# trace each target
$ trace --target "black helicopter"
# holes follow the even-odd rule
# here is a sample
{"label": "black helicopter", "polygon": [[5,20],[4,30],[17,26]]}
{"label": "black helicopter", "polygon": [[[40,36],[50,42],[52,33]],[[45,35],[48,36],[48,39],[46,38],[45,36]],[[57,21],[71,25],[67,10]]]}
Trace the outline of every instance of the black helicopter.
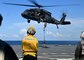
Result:
{"label": "black helicopter", "polygon": [[55,5],[47,6],[43,6],[39,4],[34,0],[28,0],[34,4],[34,5],[18,4],[14,3],[3,3],[5,4],[14,5],[25,6],[34,7],[38,7],[36,8],[26,9],[22,14],[21,12],[22,17],[26,18],[28,23],[30,23],[31,20],[37,21],[38,23],[42,22],[46,23],[44,24],[47,25],[47,23],[56,24],[57,28],[59,28],[58,25],[64,25],[71,24],[70,21],[65,21],[66,14],[64,12],[62,15],[62,19],[61,17],[60,21],[51,16],[51,13],[48,11],[41,8],[45,7],[49,7],[62,6],[71,6],[76,5],[78,4],[73,4],[59,5]]}

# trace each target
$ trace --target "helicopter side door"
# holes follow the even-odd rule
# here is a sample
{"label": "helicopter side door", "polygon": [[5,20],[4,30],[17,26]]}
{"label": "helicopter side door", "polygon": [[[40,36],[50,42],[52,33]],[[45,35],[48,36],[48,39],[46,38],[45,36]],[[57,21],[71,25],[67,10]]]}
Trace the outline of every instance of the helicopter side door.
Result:
{"label": "helicopter side door", "polygon": [[51,20],[51,13],[50,13],[47,11],[42,9],[41,12],[41,17],[43,20],[43,22],[50,22]]}

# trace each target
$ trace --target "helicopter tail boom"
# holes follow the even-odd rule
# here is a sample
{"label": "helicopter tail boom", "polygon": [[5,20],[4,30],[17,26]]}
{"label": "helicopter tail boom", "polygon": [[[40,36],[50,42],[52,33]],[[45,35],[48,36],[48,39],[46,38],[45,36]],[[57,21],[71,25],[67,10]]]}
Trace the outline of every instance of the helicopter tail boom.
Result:
{"label": "helicopter tail boom", "polygon": [[72,24],[68,21],[65,21],[61,23],[61,25],[65,25]]}
{"label": "helicopter tail boom", "polygon": [[58,25],[67,25],[72,23],[69,21],[65,21],[66,14],[64,13],[61,15],[63,16],[60,21],[56,24],[57,28],[58,29],[59,29]]}
{"label": "helicopter tail boom", "polygon": [[60,21],[59,24],[64,25],[71,24],[70,21],[65,21],[66,14],[64,13],[62,14],[63,16]]}

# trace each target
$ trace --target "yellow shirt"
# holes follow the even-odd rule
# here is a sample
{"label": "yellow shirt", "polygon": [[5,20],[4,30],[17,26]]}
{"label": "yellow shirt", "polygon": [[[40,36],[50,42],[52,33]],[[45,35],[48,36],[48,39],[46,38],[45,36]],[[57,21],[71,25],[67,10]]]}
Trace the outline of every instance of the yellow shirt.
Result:
{"label": "yellow shirt", "polygon": [[28,35],[27,37],[26,35],[22,41],[22,45],[23,55],[27,55],[36,56],[36,54],[38,50],[38,39],[32,35]]}

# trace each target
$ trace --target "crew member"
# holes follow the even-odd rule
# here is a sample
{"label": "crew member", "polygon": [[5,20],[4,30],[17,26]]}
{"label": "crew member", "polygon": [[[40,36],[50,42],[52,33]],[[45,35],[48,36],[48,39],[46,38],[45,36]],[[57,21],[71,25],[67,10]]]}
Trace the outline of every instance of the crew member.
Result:
{"label": "crew member", "polygon": [[75,52],[75,60],[84,60],[84,31],[83,31],[80,36],[81,40],[79,44],[77,46]]}
{"label": "crew member", "polygon": [[23,55],[23,57],[24,55],[23,60],[37,60],[37,56],[38,48],[38,39],[34,36],[36,32],[35,28],[32,26],[31,25],[27,31],[27,36],[24,37],[22,41],[22,45]]}
{"label": "crew member", "polygon": [[3,18],[1,14],[0,15],[0,27],[3,19]]}

